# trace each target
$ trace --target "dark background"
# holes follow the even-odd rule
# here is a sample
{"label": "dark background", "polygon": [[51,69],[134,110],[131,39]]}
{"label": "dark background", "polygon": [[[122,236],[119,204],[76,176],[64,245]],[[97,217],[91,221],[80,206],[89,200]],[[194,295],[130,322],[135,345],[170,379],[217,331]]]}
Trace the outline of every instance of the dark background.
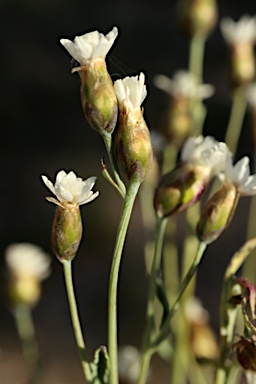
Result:
{"label": "dark background", "polygon": [[[80,103],[78,75],[70,75],[70,58],[58,42],[60,37],[72,38],[77,34],[97,29],[106,34],[115,24],[119,29],[119,36],[107,59],[111,73],[119,76],[134,75],[142,71],[146,72],[148,96],[144,105],[146,118],[151,129],[156,128],[158,120],[163,110],[164,95],[151,84],[154,74],[162,73],[171,77],[176,70],[187,67],[189,42],[180,32],[175,17],[175,1],[155,0],[120,1],[38,0],[14,1],[0,0],[1,56],[0,87],[2,136],[0,142],[1,166],[1,185],[0,246],[2,273],[2,282],[4,275],[4,250],[12,242],[28,241],[40,245],[51,255],[49,243],[54,207],[44,199],[50,194],[41,181],[40,176],[44,173],[53,180],[58,170],[74,170],[81,177],[97,176],[96,190],[100,190],[100,197],[91,204],[82,207],[84,226],[84,236],[81,248],[74,263],[74,273],[81,316],[90,357],[97,346],[107,343],[107,322],[106,318],[108,277],[115,236],[121,209],[121,199],[101,176],[100,157],[106,153],[100,136],[90,128],[84,118]],[[42,299],[33,312],[42,355],[46,363],[45,384],[82,383],[82,376],[70,321],[64,288],[61,265],[52,255],[52,274],[44,283]],[[140,345],[145,309],[147,287],[143,257],[143,233],[139,206],[137,202],[128,235],[121,274],[120,297],[120,344]],[[220,291],[220,283],[227,261],[244,239],[249,199],[242,199],[233,222],[228,231],[210,247],[199,271],[198,293],[211,314],[212,324],[216,329],[218,322],[218,303]],[[204,81],[216,85],[216,95],[207,101],[208,116],[204,132],[223,139],[228,120],[231,102],[227,77],[227,49],[217,26],[207,42],[205,60]],[[6,384],[20,383],[25,374],[25,368],[21,358],[21,350],[12,317],[7,307],[2,283],[0,308],[0,382]],[[255,14],[255,4],[254,0],[234,1],[219,1],[219,17],[230,16],[236,20],[244,13]],[[247,115],[238,156],[250,153],[249,119]],[[169,369],[158,361],[160,374],[166,375]]]}

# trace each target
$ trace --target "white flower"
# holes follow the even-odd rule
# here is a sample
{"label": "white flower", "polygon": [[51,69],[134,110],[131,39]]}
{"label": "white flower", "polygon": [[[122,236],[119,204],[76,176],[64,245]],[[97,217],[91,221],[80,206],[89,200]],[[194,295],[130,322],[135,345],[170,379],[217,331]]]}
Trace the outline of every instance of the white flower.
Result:
{"label": "white flower", "polygon": [[209,84],[197,84],[197,81],[194,75],[190,72],[181,70],[175,73],[172,79],[164,75],[156,75],[153,80],[156,87],[166,92],[174,97],[179,98],[179,97],[186,98],[192,98],[196,97],[200,99],[210,98],[214,93],[214,87]]}
{"label": "white flower", "polygon": [[129,383],[134,383],[138,380],[140,371],[141,356],[140,353],[137,348],[136,348],[132,346],[126,346],[122,348],[121,348],[119,352],[118,359],[118,363],[119,376],[126,381],[131,382]]}
{"label": "white flower", "polygon": [[225,40],[226,40],[228,44],[233,45],[240,43],[253,43],[256,39],[256,16],[252,17],[249,15],[243,15],[240,20],[236,22],[232,20],[232,19],[228,17],[221,20],[220,25],[221,31]]}
{"label": "white flower", "polygon": [[200,136],[196,137],[189,137],[185,143],[183,147],[181,155],[181,159],[185,162],[195,165],[199,165],[203,166],[208,169],[209,175],[217,175],[225,169],[226,159],[227,155],[229,152],[227,147],[225,143],[216,141],[215,139],[209,136],[206,137]]}
{"label": "white flower", "polygon": [[72,170],[68,174],[63,170],[57,174],[56,179],[55,186],[46,176],[42,176],[44,183],[57,198],[58,200],[51,197],[47,197],[47,200],[56,204],[62,206],[68,203],[80,205],[88,203],[96,198],[99,194],[99,192],[95,192],[95,193],[91,190],[95,183],[96,177],[91,177],[86,180],[82,180],[82,178],[76,176],[76,175]]}
{"label": "white flower", "polygon": [[245,95],[250,106],[254,108],[256,107],[256,82],[254,82],[247,86],[247,87],[245,91]]}
{"label": "white flower", "polygon": [[250,370],[246,370],[245,373],[246,378],[247,382],[247,384],[256,384],[256,372]]}
{"label": "white flower", "polygon": [[33,244],[29,243],[15,243],[8,246],[5,254],[7,266],[8,266],[12,274],[18,277],[33,277],[38,280],[42,280],[48,277],[50,273],[50,259],[46,253],[39,247]]}
{"label": "white flower", "polygon": [[87,61],[99,58],[105,58],[105,57],[112,46],[118,34],[118,29],[115,27],[105,36],[101,33],[97,31],[90,32],[85,34],[81,36],[76,36],[73,42],[67,39],[61,39],[60,42],[73,58],[80,63],[81,66],[85,65]]}
{"label": "white flower", "polygon": [[225,174],[224,178],[227,183],[235,185],[240,194],[247,196],[256,194],[256,175],[250,175],[249,161],[249,157],[245,156],[234,165],[232,163],[232,158],[230,155],[227,157]]}
{"label": "white flower", "polygon": [[145,83],[145,75],[142,73],[139,74],[141,75],[132,77],[127,77],[123,79],[116,80],[114,84],[114,89],[119,103],[125,106],[129,110],[140,108],[141,105],[145,98],[147,94]]}

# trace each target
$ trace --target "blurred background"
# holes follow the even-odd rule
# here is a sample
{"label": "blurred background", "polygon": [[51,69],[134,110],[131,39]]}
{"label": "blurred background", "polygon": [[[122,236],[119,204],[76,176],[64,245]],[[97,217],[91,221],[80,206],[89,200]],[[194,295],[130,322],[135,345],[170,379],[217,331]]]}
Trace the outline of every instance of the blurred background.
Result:
{"label": "blurred background", "polygon": [[[84,117],[80,102],[78,75],[70,73],[70,57],[58,42],[61,37],[73,38],[77,34],[97,29],[105,34],[116,25],[119,29],[119,36],[107,59],[110,73],[117,77],[137,74],[141,71],[146,72],[148,96],[144,105],[146,119],[150,128],[155,130],[164,108],[165,95],[153,86],[152,79],[155,74],[161,73],[171,77],[175,71],[187,68],[189,41],[181,32],[176,21],[176,1],[168,0],[93,1],[69,0],[0,0],[1,58],[1,114],[2,138],[0,143],[2,163],[1,168],[0,262],[1,272],[0,311],[0,382],[4,384],[22,383],[27,374],[21,353],[21,348],[5,294],[5,274],[4,251],[9,244],[15,242],[31,242],[39,245],[52,256],[52,274],[43,284],[42,299],[33,312],[41,354],[45,365],[44,384],[78,384],[84,382],[72,330],[65,292],[61,265],[53,256],[49,245],[54,206],[44,199],[50,194],[40,179],[43,173],[53,180],[58,170],[73,170],[81,177],[97,176],[96,190],[100,190],[100,197],[91,204],[82,207],[84,227],[84,236],[81,247],[74,263],[74,277],[80,312],[90,358],[97,346],[107,344],[107,300],[108,278],[114,241],[122,204],[120,197],[101,175],[100,158],[106,154],[101,137],[89,127]],[[126,243],[120,279],[119,310],[119,340],[121,345],[131,344],[140,347],[145,312],[147,285],[143,254],[143,243],[145,236],[141,223],[140,205],[137,200]],[[198,295],[210,313],[212,326],[217,330],[218,322],[218,306],[221,282],[225,267],[231,255],[244,241],[249,199],[241,199],[236,215],[229,229],[209,248],[199,271]],[[223,139],[229,116],[231,103],[229,86],[227,78],[227,49],[218,25],[206,43],[204,81],[216,85],[216,94],[207,101],[208,114],[204,133]],[[254,0],[233,1],[223,0],[219,2],[219,17],[230,16],[236,20],[245,13],[254,14],[256,10]],[[239,157],[251,152],[248,115],[245,120],[241,143],[238,152]],[[157,368],[153,376],[158,383],[168,376],[168,367],[156,357],[153,361]]]}

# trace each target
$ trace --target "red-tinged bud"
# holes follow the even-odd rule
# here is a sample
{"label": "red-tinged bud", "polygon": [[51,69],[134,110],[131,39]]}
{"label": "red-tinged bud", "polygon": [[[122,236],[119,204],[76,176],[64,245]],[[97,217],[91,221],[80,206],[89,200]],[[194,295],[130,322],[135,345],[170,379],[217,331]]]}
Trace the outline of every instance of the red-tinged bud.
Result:
{"label": "red-tinged bud", "polygon": [[202,212],[201,217],[197,226],[197,233],[199,240],[204,242],[208,244],[212,242],[218,238],[223,231],[227,228],[230,223],[236,208],[240,195],[237,190],[235,186],[231,184],[225,184],[219,191],[215,193],[212,197],[207,203]]}
{"label": "red-tinged bud", "polygon": [[82,235],[82,224],[81,220],[80,209],[77,204],[66,204],[64,207],[57,205],[53,222],[52,230],[51,243],[52,249],[57,257],[61,262],[67,260],[72,260],[75,256],[79,247]]}
{"label": "red-tinged bud", "polygon": [[250,339],[249,340],[244,338],[245,337],[241,337],[241,339],[237,342],[233,344],[233,348],[236,352],[237,358],[240,364],[245,370],[256,371],[256,345],[254,340]]}

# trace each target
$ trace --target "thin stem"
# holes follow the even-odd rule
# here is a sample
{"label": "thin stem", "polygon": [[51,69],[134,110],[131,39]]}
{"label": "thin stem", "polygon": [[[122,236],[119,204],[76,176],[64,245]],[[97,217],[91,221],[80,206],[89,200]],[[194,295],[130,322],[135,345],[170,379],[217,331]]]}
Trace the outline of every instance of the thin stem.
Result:
{"label": "thin stem", "polygon": [[203,71],[204,52],[205,44],[205,38],[201,36],[197,35],[194,35],[191,40],[190,45],[189,66],[189,70],[196,78],[198,83],[200,84],[202,83]]}
{"label": "thin stem", "polygon": [[146,326],[144,335],[143,340],[143,347],[141,367],[138,384],[145,384],[146,380],[152,352],[150,348],[150,337],[154,322],[154,318],[156,285],[155,283],[160,266],[162,250],[163,242],[164,235],[167,222],[167,219],[163,218],[158,218],[156,228],[156,237],[154,255],[152,264],[151,268],[151,272],[149,286],[149,291],[147,308],[146,321]]}
{"label": "thin stem", "polygon": [[63,263],[65,281],[70,310],[71,317],[74,331],[75,335],[76,341],[80,355],[81,362],[85,378],[89,383],[92,377],[91,372],[89,365],[86,360],[85,345],[81,328],[79,318],[76,301],[73,284],[72,275],[72,261],[66,259]]}
{"label": "thin stem", "polygon": [[13,313],[15,320],[17,329],[22,345],[23,353],[30,367],[31,373],[32,383],[36,382],[36,378],[38,373],[39,355],[38,350],[38,346],[35,337],[35,332],[34,325],[32,317],[31,310],[27,305],[23,304],[19,304],[14,308]]}
{"label": "thin stem", "polygon": [[200,242],[198,248],[196,255],[192,264],[181,284],[181,286],[178,294],[169,312],[168,316],[167,316],[159,334],[155,340],[154,341],[153,345],[156,346],[162,341],[168,330],[170,321],[176,312],[179,306],[179,304],[184,292],[189,284],[195,273],[201,260],[205,250],[207,246],[204,242]]}
{"label": "thin stem", "polygon": [[242,87],[238,87],[234,90],[233,99],[231,113],[228,125],[226,132],[225,141],[232,153],[236,152],[239,140],[243,122],[246,109],[246,99],[244,94],[244,90]]}
{"label": "thin stem", "polygon": [[130,218],[135,199],[139,189],[140,183],[137,183],[131,183],[128,189],[124,202],[123,210],[118,230],[111,268],[109,286],[109,323],[108,327],[109,333],[108,335],[109,339],[109,348],[110,370],[110,384],[118,384],[118,379],[117,340],[117,288],[121,258],[125,239]]}
{"label": "thin stem", "polygon": [[114,152],[112,142],[112,137],[111,135],[109,136],[102,136],[106,147],[111,165],[115,178],[115,179],[123,197],[124,198],[126,194],[126,188],[123,182],[120,177],[118,170],[118,168]]}

